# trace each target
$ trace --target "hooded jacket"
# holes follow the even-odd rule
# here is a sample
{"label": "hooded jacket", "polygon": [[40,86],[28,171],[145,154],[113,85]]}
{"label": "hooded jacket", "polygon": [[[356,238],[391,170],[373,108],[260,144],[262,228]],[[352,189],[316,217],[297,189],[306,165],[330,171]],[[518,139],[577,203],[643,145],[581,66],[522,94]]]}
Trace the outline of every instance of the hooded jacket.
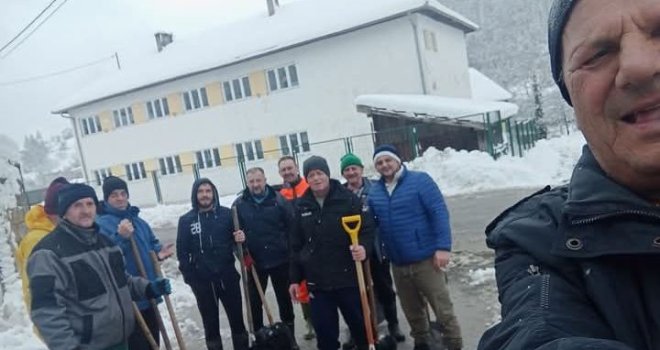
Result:
{"label": "hooded jacket", "polygon": [[[153,281],[157,278],[150,253],[152,251],[157,253],[161,250],[162,246],[160,242],[153,232],[149,224],[138,216],[140,211],[138,207],[128,206],[125,210],[121,210],[114,208],[106,202],[101,202],[99,205],[100,210],[96,220],[102,234],[104,234],[120,247],[123,253],[127,272],[133,276],[142,276],[137,266],[130,239],[123,238],[117,231],[117,227],[122,220],[127,219],[132,223],[135,230],[133,236],[135,240],[141,260],[143,264],[149,280]],[[143,310],[149,308],[151,304],[148,300],[139,300],[138,305],[139,309]]]}
{"label": "hooded jacket", "polygon": [[28,311],[30,310],[31,298],[29,288],[29,279],[27,273],[27,264],[29,256],[37,243],[44,237],[55,229],[55,225],[46,214],[42,205],[34,205],[28,212],[25,217],[25,222],[28,232],[21,241],[16,252],[16,256],[17,264],[22,282],[22,289],[24,301]]}
{"label": "hooded jacket", "polygon": [[660,279],[657,274],[660,263],[660,208],[619,184],[605,174],[586,145],[582,156],[575,168],[569,184],[552,190],[547,188],[506,210],[487,227],[487,243],[496,253],[495,265],[502,319],[500,323],[486,331],[479,344],[481,350],[508,349],[567,350],[588,349],[648,350],[660,348]]}
{"label": "hooded jacket", "polygon": [[373,217],[366,206],[362,205],[359,198],[344,187],[336,180],[330,178],[330,190],[321,207],[316,200],[310,188],[295,203],[295,225],[290,237],[291,251],[291,258],[290,275],[292,283],[299,283],[306,278],[309,290],[332,290],[358,286],[355,264],[349,249],[351,243],[350,238],[343,227],[341,221],[343,216],[360,215],[362,220],[358,243],[364,247],[369,257],[373,246],[374,228]]}
{"label": "hooded jacket", "polygon": [[[179,218],[176,245],[179,268],[183,275],[185,281],[189,284],[199,280],[206,280],[210,279],[221,280],[225,278],[237,278],[237,273],[234,266],[235,259],[233,253],[234,248],[233,227],[230,209],[220,205],[217,189],[209,179],[203,178],[194,182],[191,195],[192,209]],[[204,212],[200,211],[197,199],[197,190],[203,184],[209,184],[213,191],[213,209]]]}
{"label": "hooded jacket", "polygon": [[53,232],[48,235],[36,245],[28,261],[28,273],[32,298],[31,318],[50,350],[90,349],[106,349],[126,341],[133,330],[135,322],[131,303],[132,299],[144,298],[149,280],[130,276],[126,274],[121,250],[105,236],[99,233],[97,224],[90,230],[81,229],[66,221],[61,221]]}
{"label": "hooded jacket", "polygon": [[246,235],[246,243],[257,268],[268,269],[287,263],[289,258],[288,247],[289,232],[293,224],[293,214],[291,204],[271,187],[266,185],[266,197],[260,202],[256,201],[248,189],[244,190],[242,195],[237,198],[234,204],[237,209],[241,226]]}

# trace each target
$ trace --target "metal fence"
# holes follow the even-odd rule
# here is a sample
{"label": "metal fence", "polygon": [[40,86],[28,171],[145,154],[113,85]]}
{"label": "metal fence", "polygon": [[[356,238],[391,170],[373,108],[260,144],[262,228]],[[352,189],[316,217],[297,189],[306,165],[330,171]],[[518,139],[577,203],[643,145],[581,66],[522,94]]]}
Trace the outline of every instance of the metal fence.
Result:
{"label": "metal fence", "polygon": [[[365,167],[365,174],[370,175],[376,174],[371,159],[375,144],[392,143],[396,144],[404,160],[410,160],[420,156],[422,152],[431,145],[432,129],[428,124],[420,123],[414,125],[310,143],[295,145],[290,149],[266,149],[243,155],[223,158],[218,157],[219,164],[209,167],[198,164],[196,160],[185,162],[178,158],[170,164],[151,169],[141,166],[134,175],[112,174],[128,181],[132,204],[151,205],[159,203],[179,203],[189,201],[191,197],[192,182],[202,176],[213,180],[222,195],[237,193],[247,186],[245,175],[247,169],[258,166],[264,169],[269,183],[280,183],[280,179],[277,168],[277,160],[284,155],[292,155],[300,165],[311,155],[320,155],[326,158],[330,166],[332,177],[340,178],[339,167],[341,156],[349,152],[353,153],[362,159]],[[483,130],[479,130],[478,141],[471,145],[460,139],[451,140],[451,136],[445,142],[457,149],[482,149],[497,158],[503,155],[521,156],[529,149],[544,135],[533,120],[491,120],[484,116]],[[102,178],[96,178],[89,181],[101,196]],[[35,198],[31,203],[41,199]]]}

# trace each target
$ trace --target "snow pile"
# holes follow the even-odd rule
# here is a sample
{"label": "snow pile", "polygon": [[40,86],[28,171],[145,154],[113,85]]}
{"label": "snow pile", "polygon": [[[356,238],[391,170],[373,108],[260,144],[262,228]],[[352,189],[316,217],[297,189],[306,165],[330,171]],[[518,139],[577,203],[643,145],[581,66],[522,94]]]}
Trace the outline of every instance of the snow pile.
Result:
{"label": "snow pile", "polygon": [[446,196],[507,188],[540,187],[547,185],[556,185],[566,183],[570,178],[573,168],[580,156],[582,147],[585,142],[582,134],[578,132],[570,135],[552,139],[538,141],[535,147],[527,151],[522,158],[518,157],[504,156],[496,160],[486,153],[478,151],[458,151],[448,148],[442,151],[430,147],[422,156],[408,163],[409,169],[425,171],[436,181],[443,192]]}
{"label": "snow pile", "polygon": [[492,266],[487,268],[482,268],[474,270],[469,270],[468,274],[469,280],[468,284],[471,286],[476,286],[494,283],[495,279],[495,270]]}
{"label": "snow pile", "polygon": [[15,194],[19,192],[16,180],[18,174],[16,169],[10,166],[5,159],[18,159],[18,148],[11,142],[5,142],[4,135],[0,135],[0,275],[0,340],[1,338],[0,349],[27,350],[46,349],[32,332],[32,325],[27,314],[22,295],[21,281],[15,266],[14,251],[16,247],[15,238],[11,230],[7,209],[16,207]]}
{"label": "snow pile", "polygon": [[[172,205],[158,205],[154,207],[145,208],[141,208],[140,217],[150,224],[152,228],[156,228],[177,227],[179,217],[183,215],[191,209],[191,204],[174,204]],[[236,198],[236,195],[227,195],[229,196],[220,197],[220,202],[222,206],[230,207]]]}

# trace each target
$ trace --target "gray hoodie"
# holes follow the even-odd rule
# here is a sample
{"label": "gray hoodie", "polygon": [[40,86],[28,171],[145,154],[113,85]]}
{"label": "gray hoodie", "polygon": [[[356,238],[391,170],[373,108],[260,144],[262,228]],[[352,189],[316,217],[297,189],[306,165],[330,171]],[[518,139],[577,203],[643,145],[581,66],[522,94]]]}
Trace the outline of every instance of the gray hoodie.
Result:
{"label": "gray hoodie", "polygon": [[105,349],[124,342],[132,332],[135,322],[131,300],[144,297],[149,280],[126,275],[122,251],[106,237],[98,232],[98,226],[88,229],[79,228],[66,221],[62,221],[54,230],[36,245],[29,259],[27,268],[32,296],[31,318],[38,329],[49,349],[60,350],[70,350],[75,349],[88,350]]}

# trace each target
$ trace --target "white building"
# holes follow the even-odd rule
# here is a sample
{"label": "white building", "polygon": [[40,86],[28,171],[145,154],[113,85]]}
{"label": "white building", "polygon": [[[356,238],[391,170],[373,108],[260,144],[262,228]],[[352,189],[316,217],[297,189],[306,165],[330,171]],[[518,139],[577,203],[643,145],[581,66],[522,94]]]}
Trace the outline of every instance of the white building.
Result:
{"label": "white building", "polygon": [[[158,181],[163,202],[189,201],[194,163],[199,165],[201,175],[212,179],[223,194],[239,192],[242,185],[237,159],[245,159],[245,167],[263,166],[271,183],[279,183],[275,161],[296,148],[301,161],[313,153],[328,158],[334,177],[338,177],[339,158],[346,152],[344,137],[372,133],[371,121],[356,111],[354,101],[357,96],[367,94],[426,94],[460,98],[472,98],[465,40],[465,34],[478,29],[474,23],[433,0],[302,0],[277,8],[273,16],[262,16],[218,28],[196,38],[175,40],[160,52],[156,52],[134,69],[125,69],[102,79],[52,112],[71,118],[76,134],[84,172],[89,182],[98,185],[98,180],[109,174],[128,179],[132,203],[142,205],[156,203],[154,180]],[[365,159],[370,158],[373,147],[372,137],[352,138],[351,149]]]}

